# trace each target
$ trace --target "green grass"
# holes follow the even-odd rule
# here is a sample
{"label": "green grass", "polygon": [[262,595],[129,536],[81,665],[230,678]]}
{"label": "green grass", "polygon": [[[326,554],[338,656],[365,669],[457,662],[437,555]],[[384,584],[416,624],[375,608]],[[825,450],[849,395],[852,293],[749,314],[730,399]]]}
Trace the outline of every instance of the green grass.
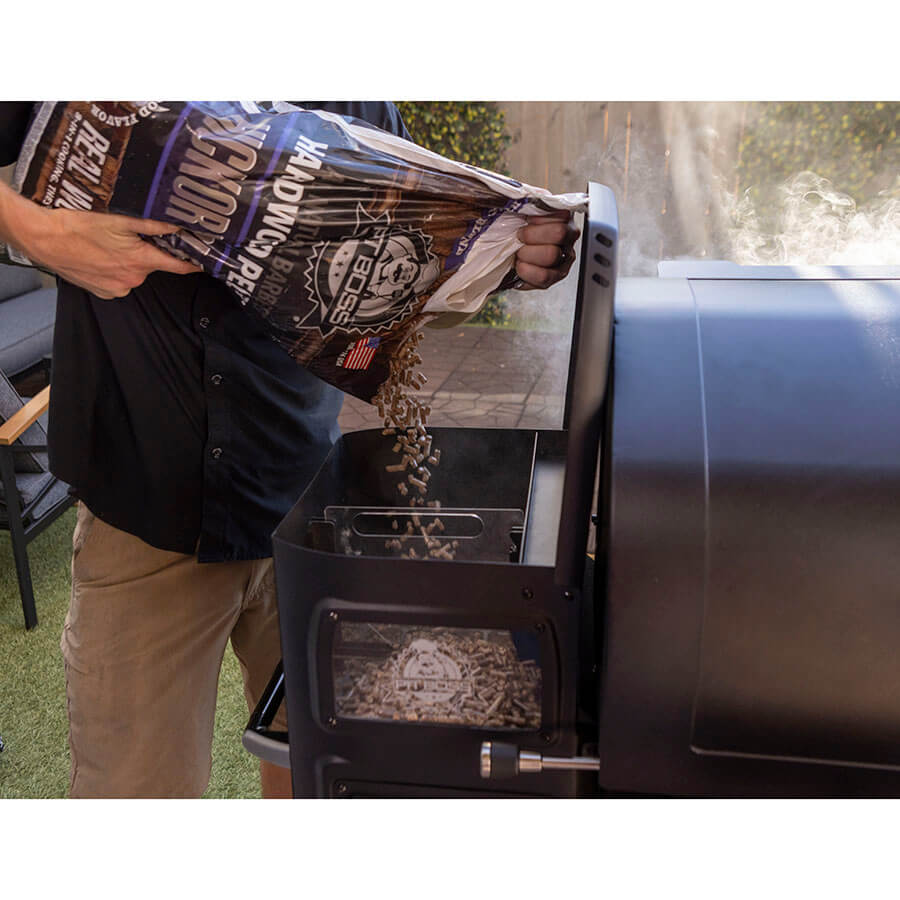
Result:
{"label": "green grass", "polygon": [[[75,513],[73,508],[28,545],[39,621],[38,627],[26,633],[8,532],[0,531],[0,732],[7,747],[0,755],[0,798],[59,798],[67,795],[69,766],[64,676],[59,641],[67,608],[70,585],[70,552]],[[221,673],[214,737],[212,774],[205,798],[252,798],[260,796],[258,761],[241,747],[240,738],[248,717],[237,660],[229,647]],[[160,752],[165,752],[165,737],[161,735]]]}

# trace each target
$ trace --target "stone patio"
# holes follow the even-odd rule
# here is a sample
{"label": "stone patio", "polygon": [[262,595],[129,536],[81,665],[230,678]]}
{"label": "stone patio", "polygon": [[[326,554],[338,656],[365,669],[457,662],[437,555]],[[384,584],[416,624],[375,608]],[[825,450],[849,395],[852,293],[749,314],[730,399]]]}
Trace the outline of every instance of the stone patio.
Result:
{"label": "stone patio", "polygon": [[[545,331],[524,331],[464,325],[449,329],[425,329],[425,338],[419,347],[423,362],[421,369],[428,379],[425,389],[416,396],[428,399],[432,409],[428,424],[438,426],[559,429],[562,424],[570,341],[570,334]],[[382,426],[376,408],[362,401],[347,395],[339,421],[343,432]]]}

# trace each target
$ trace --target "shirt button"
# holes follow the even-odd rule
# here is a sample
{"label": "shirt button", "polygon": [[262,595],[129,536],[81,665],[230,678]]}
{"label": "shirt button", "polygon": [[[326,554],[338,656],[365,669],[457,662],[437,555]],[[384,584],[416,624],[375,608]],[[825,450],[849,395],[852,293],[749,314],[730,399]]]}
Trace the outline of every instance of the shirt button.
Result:
{"label": "shirt button", "polygon": [[219,386],[223,380],[223,376],[219,374],[214,374],[210,379],[213,385]]}
{"label": "shirt button", "polygon": [[215,459],[219,459],[223,452],[221,448],[217,447],[211,450],[211,456]]}
{"label": "shirt button", "polygon": [[208,328],[210,323],[210,319],[204,316],[199,319],[199,323],[200,327],[204,329]]}

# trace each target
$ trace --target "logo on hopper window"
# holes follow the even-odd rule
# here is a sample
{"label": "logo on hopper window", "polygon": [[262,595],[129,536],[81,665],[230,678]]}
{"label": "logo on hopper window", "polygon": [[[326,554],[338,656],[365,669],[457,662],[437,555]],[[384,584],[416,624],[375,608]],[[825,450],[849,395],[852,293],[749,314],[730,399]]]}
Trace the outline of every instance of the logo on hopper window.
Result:
{"label": "logo on hopper window", "polygon": [[342,240],[316,243],[305,273],[307,285],[315,305],[301,323],[301,327],[318,327],[325,337],[335,332],[384,333],[414,310],[418,295],[428,289],[440,275],[440,261],[431,251],[431,237],[420,231],[401,227],[382,226],[369,230],[366,234]]}
{"label": "logo on hopper window", "polygon": [[433,704],[447,702],[456,697],[469,696],[473,693],[472,683],[464,661],[453,656],[434,641],[425,639],[416,639],[406,648],[395,665],[393,684],[395,692],[406,696],[411,704]]}

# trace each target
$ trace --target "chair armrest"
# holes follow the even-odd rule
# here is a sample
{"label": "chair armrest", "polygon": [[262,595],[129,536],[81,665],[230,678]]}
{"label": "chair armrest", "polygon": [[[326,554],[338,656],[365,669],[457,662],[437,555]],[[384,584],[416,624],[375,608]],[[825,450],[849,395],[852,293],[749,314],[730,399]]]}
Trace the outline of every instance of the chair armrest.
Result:
{"label": "chair armrest", "polygon": [[48,408],[50,395],[50,386],[47,386],[7,420],[4,424],[0,425],[0,445],[9,445],[15,442]]}

